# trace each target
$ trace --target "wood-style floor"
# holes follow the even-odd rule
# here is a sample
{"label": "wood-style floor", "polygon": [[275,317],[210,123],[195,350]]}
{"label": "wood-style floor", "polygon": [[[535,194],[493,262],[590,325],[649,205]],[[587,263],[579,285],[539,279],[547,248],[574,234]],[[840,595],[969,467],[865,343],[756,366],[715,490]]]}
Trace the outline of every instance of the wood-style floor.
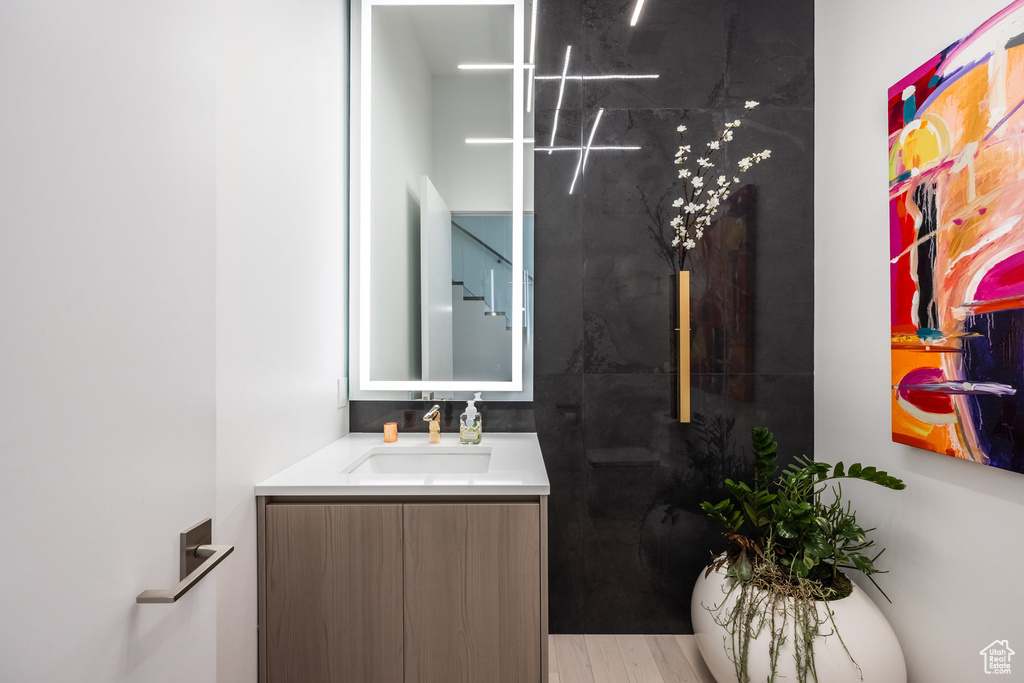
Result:
{"label": "wood-style floor", "polygon": [[716,683],[705,665],[693,635],[551,635],[549,643],[549,683]]}

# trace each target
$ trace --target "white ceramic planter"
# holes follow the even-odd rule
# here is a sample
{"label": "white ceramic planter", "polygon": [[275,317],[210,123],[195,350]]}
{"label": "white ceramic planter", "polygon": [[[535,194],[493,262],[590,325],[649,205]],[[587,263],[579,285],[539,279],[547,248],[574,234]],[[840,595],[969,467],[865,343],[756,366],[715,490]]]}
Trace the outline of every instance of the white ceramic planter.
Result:
{"label": "white ceramic planter", "polygon": [[[906,670],[904,658],[896,636],[879,608],[855,583],[853,593],[844,599],[818,604],[819,616],[827,618],[826,609],[831,609],[836,626],[856,664],[851,660],[828,620],[819,628],[822,633],[814,642],[814,658],[818,681],[822,683],[906,683]],[[691,603],[691,617],[698,645],[705,662],[718,683],[737,682],[735,668],[727,648],[729,637],[724,628],[718,625],[706,607],[719,607],[720,613],[727,614],[739,596],[739,588],[726,598],[733,579],[725,577],[723,569],[706,578],[702,571],[695,586]],[[768,650],[770,639],[766,627],[758,637],[751,639],[748,656],[748,671],[751,683],[761,683],[768,680],[770,666]],[[777,667],[776,681],[797,682],[794,658],[792,619],[787,622],[787,638],[781,649]]]}

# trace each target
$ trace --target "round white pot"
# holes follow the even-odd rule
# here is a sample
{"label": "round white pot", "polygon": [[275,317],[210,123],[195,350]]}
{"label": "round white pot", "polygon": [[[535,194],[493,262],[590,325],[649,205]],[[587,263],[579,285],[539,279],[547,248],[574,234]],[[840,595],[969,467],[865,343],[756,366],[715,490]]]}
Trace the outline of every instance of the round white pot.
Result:
{"label": "round white pot", "polygon": [[[817,680],[823,683],[906,683],[906,667],[902,652],[894,632],[877,606],[855,583],[851,595],[840,600],[817,604],[819,617],[825,619],[813,646]],[[737,682],[737,677],[731,655],[731,639],[724,628],[716,623],[710,608],[715,609],[714,616],[728,614],[739,595],[739,588],[728,594],[734,580],[726,577],[723,568],[707,577],[701,572],[694,589],[691,604],[691,618],[698,646],[709,669],[718,683]],[[770,636],[767,624],[759,636],[750,640],[748,656],[748,672],[751,683],[767,682],[770,672],[769,648]],[[787,637],[781,648],[777,664],[776,681],[797,682],[794,654],[793,618],[787,621]],[[836,626],[843,642],[834,634],[826,609],[831,609]],[[815,679],[808,675],[809,682]]]}

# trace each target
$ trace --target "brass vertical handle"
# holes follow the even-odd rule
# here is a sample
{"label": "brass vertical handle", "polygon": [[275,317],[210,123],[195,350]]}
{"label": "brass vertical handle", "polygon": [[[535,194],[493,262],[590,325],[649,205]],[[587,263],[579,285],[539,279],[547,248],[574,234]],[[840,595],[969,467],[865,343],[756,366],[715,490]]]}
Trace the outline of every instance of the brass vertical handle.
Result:
{"label": "brass vertical handle", "polygon": [[678,299],[679,329],[678,342],[679,346],[678,383],[679,423],[687,423],[691,421],[690,389],[690,327],[689,323],[690,311],[689,293],[690,285],[690,273],[686,271],[678,271]]}

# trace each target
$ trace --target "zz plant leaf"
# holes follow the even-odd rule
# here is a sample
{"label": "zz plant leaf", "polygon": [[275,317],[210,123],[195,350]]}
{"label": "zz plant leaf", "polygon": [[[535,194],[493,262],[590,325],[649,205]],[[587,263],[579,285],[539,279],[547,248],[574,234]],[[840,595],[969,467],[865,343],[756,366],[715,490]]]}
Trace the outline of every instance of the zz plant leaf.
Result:
{"label": "zz plant leaf", "polygon": [[[834,464],[799,457],[780,472],[778,464],[778,446],[771,431],[757,426],[751,433],[754,462],[753,484],[727,479],[724,486],[730,497],[717,503],[705,502],[701,506],[710,517],[724,526],[728,540],[727,557],[731,567],[748,548],[755,551],[749,561],[769,561],[789,569],[794,576],[827,583],[835,581],[840,567],[855,568],[869,577],[879,571],[863,551],[873,546],[850,507],[841,503],[841,481],[854,479],[896,490],[905,488],[905,482],[875,467],[856,463],[846,466],[841,462]],[[831,491],[834,501],[826,502],[822,495]]]}

